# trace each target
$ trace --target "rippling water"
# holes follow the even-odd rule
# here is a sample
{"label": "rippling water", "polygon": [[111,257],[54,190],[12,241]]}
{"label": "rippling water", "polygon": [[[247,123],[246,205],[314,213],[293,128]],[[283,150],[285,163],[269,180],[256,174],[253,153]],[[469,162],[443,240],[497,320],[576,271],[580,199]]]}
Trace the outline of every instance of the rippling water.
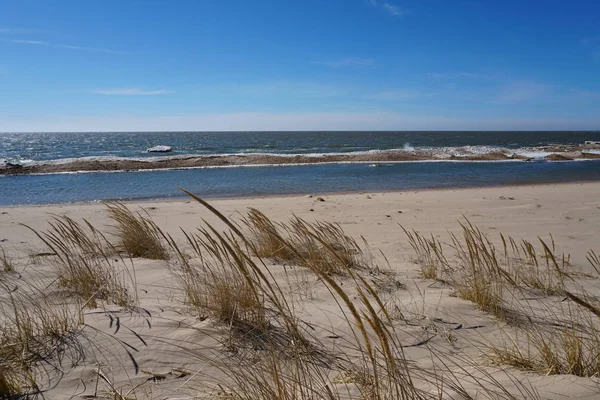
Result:
{"label": "rippling water", "polygon": [[141,132],[107,133],[40,133],[0,134],[0,158],[14,162],[52,160],[71,158],[108,156],[123,157],[151,157],[157,154],[147,153],[146,149],[158,145],[168,145],[173,147],[172,155],[191,154],[204,154],[274,153],[281,154],[337,153],[408,148],[438,148],[445,147],[482,146],[490,148],[499,147],[513,149],[557,144],[561,145],[580,144],[587,140],[600,141],[600,132],[555,132],[550,132]]}
{"label": "rippling water", "polygon": [[442,163],[429,162],[386,164],[375,167],[364,164],[341,164],[264,167],[198,169],[137,172],[104,172],[13,176],[0,177],[1,196],[0,205],[35,204],[116,199],[153,199],[182,197],[176,186],[181,186],[203,197],[257,196],[262,195],[401,190],[428,188],[468,187],[549,182],[600,181],[600,160],[562,163],[540,162],[464,162]]}
{"label": "rippling water", "polygon": [[[133,171],[0,176],[0,205],[37,204],[115,199],[169,198],[181,196],[178,185],[206,197],[214,197],[417,189],[422,188],[464,187],[550,182],[600,181],[600,160],[556,163],[540,161],[530,162],[415,162],[392,164],[340,164],[243,167],[239,168],[213,168],[139,172]],[[600,141],[600,132],[294,132],[206,133],[190,132],[168,132],[164,133],[68,133],[0,134],[0,159],[21,162],[25,160],[41,161],[100,156],[131,157],[152,157],[144,151],[155,145],[173,145],[175,154],[273,153],[294,154],[373,151],[371,150],[469,147],[517,149],[550,145],[574,145],[589,140]]]}

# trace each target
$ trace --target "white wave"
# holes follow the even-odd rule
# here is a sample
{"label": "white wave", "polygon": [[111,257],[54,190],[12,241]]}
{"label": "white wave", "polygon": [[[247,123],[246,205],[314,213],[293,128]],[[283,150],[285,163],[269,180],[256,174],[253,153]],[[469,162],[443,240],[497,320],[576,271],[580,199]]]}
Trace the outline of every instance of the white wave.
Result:
{"label": "white wave", "polygon": [[527,151],[517,150],[513,153],[519,155],[519,156],[528,157],[526,158],[540,159],[544,158],[551,154],[555,154],[553,152],[539,151]]}
{"label": "white wave", "polygon": [[61,159],[47,160],[35,161],[31,160],[33,165],[58,165],[69,164],[77,162],[94,162],[129,161],[151,162],[165,158],[172,158],[170,157],[130,157],[108,156],[88,156],[84,157],[62,158]]}
{"label": "white wave", "polygon": [[11,159],[0,159],[0,167],[3,168],[7,167],[10,164],[14,166],[14,165],[18,165],[23,166],[31,165],[35,162],[33,160],[25,159],[17,159],[19,160]]}
{"label": "white wave", "polygon": [[[237,157],[241,158],[266,156],[270,157],[287,158],[301,157],[312,158],[341,157],[348,157],[403,153],[420,154],[426,157],[434,157],[442,159],[475,156],[492,153],[503,153],[509,156],[515,154],[533,159],[543,158],[553,153],[533,148],[509,149],[500,147],[488,146],[433,147],[413,147],[407,142],[403,148],[381,149],[341,152],[331,152],[321,153],[317,152],[305,153],[250,152],[244,153],[219,153],[199,154],[195,153],[163,156],[125,157],[110,155],[77,157],[48,160],[19,160],[18,163],[31,166],[46,165],[61,165],[79,162],[108,162],[131,161],[147,163],[187,159],[216,159],[232,157]],[[585,150],[589,153],[600,154],[600,150]]]}
{"label": "white wave", "polygon": [[443,148],[444,150],[454,154],[455,155],[478,155],[505,151],[505,149],[499,147],[485,146],[462,146],[460,147],[447,147]]}
{"label": "white wave", "polygon": [[160,145],[152,147],[151,147],[146,150],[146,152],[155,152],[161,153],[168,152],[172,151],[172,147],[167,145]]}

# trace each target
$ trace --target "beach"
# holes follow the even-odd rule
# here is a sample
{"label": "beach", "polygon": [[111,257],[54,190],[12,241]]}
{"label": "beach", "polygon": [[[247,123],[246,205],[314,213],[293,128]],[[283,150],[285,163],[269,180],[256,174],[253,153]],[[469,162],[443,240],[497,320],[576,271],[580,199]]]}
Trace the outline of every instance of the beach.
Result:
{"label": "beach", "polygon": [[0,399],[91,400],[485,400],[600,399],[600,81],[598,77],[600,2],[475,2],[376,0],[318,2],[261,1],[87,2],[31,0],[0,5],[0,299]]}
{"label": "beach", "polygon": [[[384,304],[398,304],[404,319],[393,324],[407,360],[425,368],[442,365],[432,361],[432,354],[445,354],[446,368],[455,372],[465,391],[475,398],[494,397],[471,380],[484,373],[517,398],[535,398],[524,391],[523,385],[541,398],[594,398],[599,391],[597,378],[518,369],[514,366],[490,362],[490,343],[498,345],[508,340],[499,333],[518,328],[457,295],[457,288],[443,279],[426,279],[402,227],[411,232],[415,230],[447,245],[452,243],[450,234],[461,237],[462,225],[471,224],[481,230],[501,254],[503,236],[529,240],[543,256],[538,237],[555,247],[555,254],[570,254],[569,267],[578,270],[577,283],[591,296],[598,296],[598,276],[586,259],[589,250],[598,250],[597,234],[600,230],[600,182],[456,189],[336,194],[316,193],[298,196],[211,199],[209,203],[232,221],[240,222],[250,207],[259,210],[275,222],[284,222],[295,216],[306,222],[326,221],[338,224],[345,233],[362,245],[362,236],[369,244],[371,261],[379,268],[357,271],[371,281]],[[226,373],[212,362],[229,358],[260,357],[260,350],[242,347],[230,354],[225,343],[232,333],[209,312],[199,315],[188,308],[176,271],[181,266],[172,255],[168,261],[135,257],[125,263],[135,270],[136,290],[140,299],[134,310],[99,300],[96,307],[81,307],[87,339],[97,349],[71,365],[63,365],[61,377],[51,376],[49,385],[44,374],[38,374],[47,399],[77,397],[86,395],[107,396],[113,391],[139,398],[215,398],[220,391],[217,382],[231,383]],[[113,242],[116,222],[110,219],[106,205],[98,202],[27,206],[0,207],[0,242],[15,271],[0,273],[4,283],[18,287],[28,280],[35,280],[63,302],[75,302],[73,297],[63,297],[53,278],[52,256],[34,256],[50,252],[32,230],[44,233],[55,216],[67,216],[74,221],[86,220]],[[294,316],[310,326],[311,339],[330,349],[351,338],[352,326],[344,317],[347,307],[338,305],[321,277],[308,269],[266,257],[265,268],[293,304]],[[125,202],[131,211],[143,211],[163,232],[188,251],[183,232],[194,233],[208,221],[218,232],[228,229],[219,217],[190,197],[186,200]],[[333,390],[351,397],[363,391],[355,379],[342,378],[347,371],[333,365],[324,373]],[[544,296],[529,287],[529,295],[551,308],[566,302],[561,293]],[[353,294],[353,279],[343,275],[332,275],[333,281]],[[442,398],[461,398],[456,390],[444,388]],[[429,383],[415,384],[428,393],[436,393]],[[115,330],[113,318],[117,315],[124,328]],[[461,378],[460,368],[471,372],[468,378]],[[360,298],[354,293],[355,306],[362,308]],[[113,338],[128,343],[125,347]]]}
{"label": "beach", "polygon": [[0,399],[91,400],[485,400],[600,399],[600,59],[599,2],[476,2],[377,0],[313,2],[265,1],[84,2],[31,0],[0,5],[0,299]]}
{"label": "beach", "polygon": [[[209,200],[212,205],[228,216],[235,218],[250,207],[258,209],[277,221],[287,220],[293,215],[312,220],[317,219],[339,223],[350,236],[366,236],[374,248],[381,248],[389,258],[401,250],[408,258],[411,254],[408,247],[397,248],[404,240],[397,224],[426,233],[440,235],[460,228],[456,222],[464,217],[492,234],[496,231],[517,237],[533,240],[538,236],[546,237],[550,232],[566,253],[571,253],[574,257],[582,256],[596,245],[595,232],[599,231],[600,183],[574,183],[524,186],[387,192],[373,192],[321,195],[317,193],[305,195],[230,198]],[[32,206],[0,207],[1,218],[0,239],[10,239],[4,245],[16,245],[25,240],[33,241],[32,233],[17,224],[24,224],[36,229],[43,229],[52,215],[67,215],[76,219],[85,218],[97,226],[110,226],[103,203],[94,202]],[[183,201],[139,201],[125,202],[134,209],[145,208],[159,226],[180,239],[179,227],[185,230],[197,229],[203,218],[215,221],[209,212],[191,199]],[[320,195],[326,202],[315,201]]]}

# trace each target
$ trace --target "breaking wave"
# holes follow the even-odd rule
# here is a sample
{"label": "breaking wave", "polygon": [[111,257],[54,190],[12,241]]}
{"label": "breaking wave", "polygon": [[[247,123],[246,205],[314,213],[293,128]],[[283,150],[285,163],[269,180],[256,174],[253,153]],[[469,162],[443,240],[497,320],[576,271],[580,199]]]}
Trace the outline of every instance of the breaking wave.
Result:
{"label": "breaking wave", "polygon": [[600,158],[600,148],[588,145],[562,145],[515,148],[507,148],[491,146],[429,147],[413,147],[407,141],[402,148],[383,150],[368,150],[344,152],[291,153],[261,152],[190,154],[144,157],[121,157],[107,155],[37,161],[29,159],[25,160],[0,160],[0,174],[29,174],[98,171],[120,171],[185,168],[295,165],[333,163],[365,163],[447,161],[532,161],[536,160],[563,161]]}

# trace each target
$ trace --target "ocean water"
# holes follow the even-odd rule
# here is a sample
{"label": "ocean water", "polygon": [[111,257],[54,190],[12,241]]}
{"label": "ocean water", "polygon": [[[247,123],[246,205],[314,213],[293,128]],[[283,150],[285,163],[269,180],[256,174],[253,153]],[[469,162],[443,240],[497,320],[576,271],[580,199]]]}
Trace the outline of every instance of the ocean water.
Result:
{"label": "ocean water", "polygon": [[148,148],[159,145],[168,145],[174,147],[170,155],[197,154],[201,155],[259,153],[282,154],[342,153],[410,148],[437,148],[480,147],[485,151],[497,148],[516,149],[552,145],[582,144],[587,140],[600,141],[600,132],[555,131],[547,132],[510,132],[147,132],[99,133],[0,133],[0,159],[14,162],[41,161],[88,157],[151,157],[157,155],[145,152]]}
{"label": "ocean water", "polygon": [[[183,187],[204,197],[217,197],[420,189],[425,188],[469,187],[515,184],[590,181],[600,180],[600,160],[549,162],[540,160],[531,162],[506,161],[498,162],[409,162],[373,165],[357,163],[275,166],[246,166],[234,168],[208,168],[142,171],[96,172],[0,176],[0,205],[40,204],[118,199],[155,199],[183,197],[177,186]],[[171,155],[194,154],[237,154],[258,153],[281,154],[346,153],[398,149],[445,148],[468,148],[472,151],[488,152],[497,149],[534,154],[538,147],[552,145],[578,145],[587,140],[600,141],[600,132],[221,132],[176,132],[140,133],[62,133],[0,134],[0,160],[21,163],[65,162],[82,157],[146,158],[158,155],[144,152],[147,148],[158,145],[169,145],[175,148]]]}

